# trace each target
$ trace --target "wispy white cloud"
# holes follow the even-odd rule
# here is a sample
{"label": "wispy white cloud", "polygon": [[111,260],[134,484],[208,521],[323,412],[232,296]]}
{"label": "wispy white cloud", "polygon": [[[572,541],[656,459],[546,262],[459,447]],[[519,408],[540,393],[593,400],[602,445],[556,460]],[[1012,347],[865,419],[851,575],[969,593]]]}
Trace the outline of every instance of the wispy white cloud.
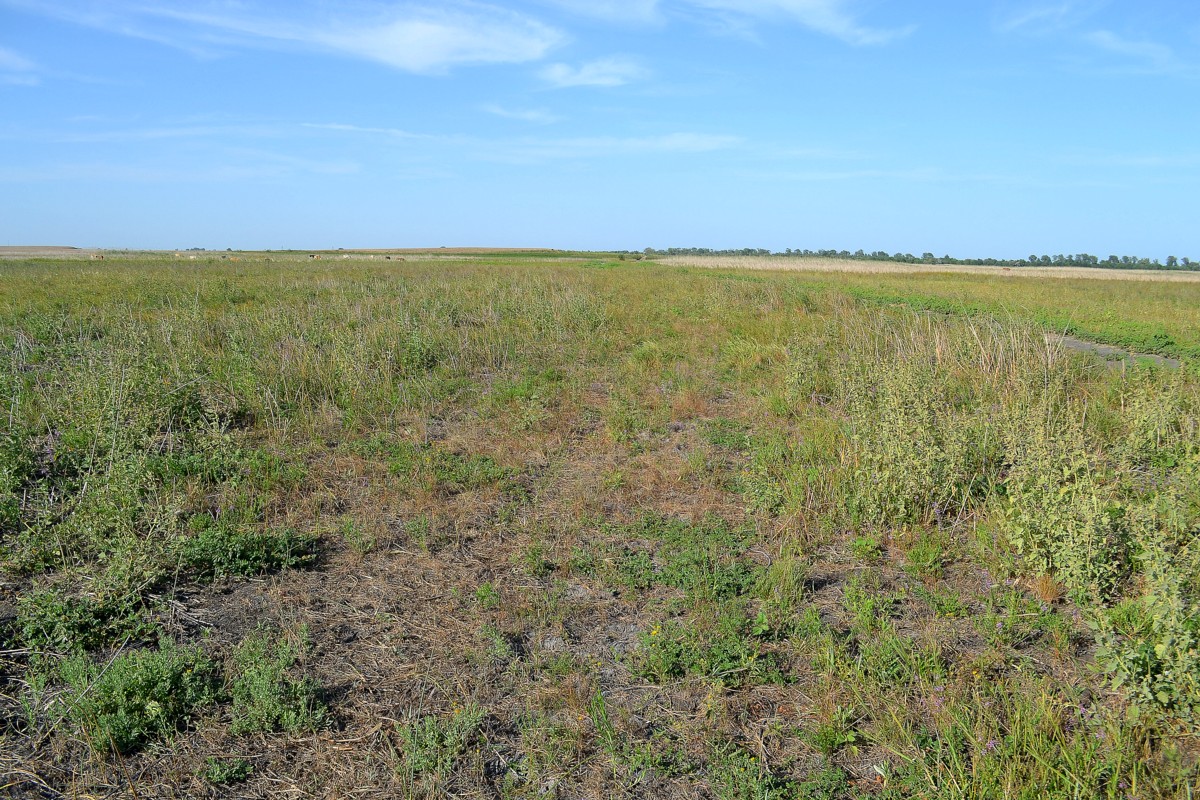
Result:
{"label": "wispy white cloud", "polygon": [[40,85],[41,81],[37,75],[26,73],[4,73],[0,72],[0,85],[21,86],[36,86]]}
{"label": "wispy white cloud", "polygon": [[168,0],[153,4],[114,0],[101,4],[90,0],[65,0],[52,4],[21,0],[0,0],[3,4],[127,36],[146,39],[202,55],[212,55],[224,49],[242,47],[288,47],[328,52],[368,60],[409,72],[439,73],[460,65],[518,63],[538,60],[567,39],[562,32],[529,16],[492,5],[466,1],[417,4],[330,4],[304,0],[288,7],[286,15],[247,3],[187,2]]}
{"label": "wispy white cloud", "polygon": [[854,45],[872,45],[881,44],[910,35],[916,28],[912,25],[895,28],[878,28],[862,25],[849,0],[684,0],[689,5],[726,14],[763,19],[790,20],[820,33],[828,35]]}
{"label": "wispy white cloud", "polygon": [[416,133],[401,129],[388,127],[374,127],[340,123],[302,123],[301,127],[316,130],[322,130],[334,132],[375,135],[398,139],[427,140],[440,140],[447,137],[441,137],[434,135]]}
{"label": "wispy white cloud", "polygon": [[524,139],[515,141],[488,143],[488,149],[480,154],[487,159],[522,163],[553,160],[570,160],[613,157],[675,154],[682,155],[708,153],[731,148],[742,142],[741,137],[687,132],[677,132],[663,135],[643,137],[586,137],[547,139]]}
{"label": "wispy white cloud", "polygon": [[269,151],[255,150],[230,150],[210,155],[208,164],[182,167],[172,163],[121,161],[57,162],[40,165],[0,166],[0,183],[83,182],[99,181],[133,183],[218,183],[276,179],[307,175],[333,176],[354,174],[360,171],[360,165],[354,161],[306,159]]}
{"label": "wispy white cloud", "polygon": [[614,87],[645,79],[650,72],[636,60],[623,56],[613,56],[584,63],[577,67],[562,63],[551,64],[540,71],[540,77],[555,88],[581,87]]}
{"label": "wispy white cloud", "polygon": [[607,21],[634,24],[649,24],[660,23],[674,17],[683,16],[712,24],[723,32],[753,38],[755,24],[770,20],[796,23],[855,45],[880,44],[910,34],[916,27],[878,28],[863,25],[854,10],[855,0],[539,0],[544,3],[573,13]]}
{"label": "wispy white cloud", "polygon": [[347,22],[328,31],[307,30],[307,40],[348,54],[380,62],[403,70],[420,73],[439,72],[449,67],[464,64],[517,63],[539,60],[566,38],[554,29],[530,18],[493,8],[472,6],[468,9],[423,9],[377,26],[364,27],[354,22]]}
{"label": "wispy white cloud", "polygon": [[1015,6],[1010,5],[998,11],[994,18],[993,26],[998,31],[1004,33],[1021,33],[1035,35],[1043,35],[1066,30],[1079,24],[1099,9],[1102,0],[1062,0],[1058,2],[1042,2],[1034,4],[1025,3]]}
{"label": "wispy white cloud", "polygon": [[1007,9],[995,18],[994,27],[1000,33],[1052,38],[1059,42],[1059,56],[1066,67],[1085,73],[1107,75],[1120,74],[1200,76],[1200,67],[1180,56],[1177,50],[1164,42],[1144,37],[1134,37],[1106,28],[1098,28],[1089,20],[1110,3],[1106,0],[1059,0]]}
{"label": "wispy white cloud", "polygon": [[9,72],[23,72],[32,71],[37,67],[34,63],[11,49],[0,47],[0,71]]}
{"label": "wispy white cloud", "polygon": [[541,3],[562,9],[574,14],[612,22],[640,24],[659,21],[662,17],[658,0],[541,0]]}
{"label": "wispy white cloud", "polygon": [[40,78],[37,72],[37,64],[9,48],[0,47],[0,85],[33,86],[40,84]]}
{"label": "wispy white cloud", "polygon": [[1182,67],[1171,47],[1154,41],[1129,39],[1107,30],[1095,30],[1084,35],[1084,40],[1102,51],[1139,62],[1138,67],[1153,72],[1163,72],[1176,71]]}
{"label": "wispy white cloud", "polygon": [[154,25],[155,12],[162,12],[166,7],[154,9],[138,8],[126,0],[113,0],[109,2],[97,2],[93,0],[63,0],[53,3],[46,3],[39,0],[0,0],[0,6],[7,6],[72,24],[88,27],[131,38],[141,39],[188,52],[197,56],[212,56],[216,51],[210,46],[200,46],[194,33],[164,30]]}
{"label": "wispy white cloud", "polygon": [[1113,153],[1091,152],[1069,154],[1063,158],[1064,163],[1079,166],[1113,168],[1124,168],[1146,170],[1192,170],[1200,167],[1200,151],[1196,152],[1132,153]]}
{"label": "wispy white cloud", "polygon": [[282,132],[279,126],[264,125],[167,125],[141,128],[117,128],[105,130],[76,131],[57,134],[38,134],[42,140],[66,143],[128,143],[175,140],[221,140],[255,138],[271,138],[280,136]]}
{"label": "wispy white cloud", "polygon": [[488,104],[481,107],[487,113],[507,119],[544,125],[561,121],[560,117],[544,109],[511,109],[495,104]]}
{"label": "wispy white cloud", "polygon": [[483,161],[524,164],[568,160],[581,160],[652,155],[682,155],[708,153],[735,147],[743,142],[742,137],[691,132],[676,132],[652,136],[632,137],[613,136],[549,138],[531,137],[496,139],[459,135],[418,134],[399,129],[338,123],[306,123],[305,128],[343,134],[381,137],[394,140],[423,140],[430,144],[452,148],[459,158],[465,157]]}

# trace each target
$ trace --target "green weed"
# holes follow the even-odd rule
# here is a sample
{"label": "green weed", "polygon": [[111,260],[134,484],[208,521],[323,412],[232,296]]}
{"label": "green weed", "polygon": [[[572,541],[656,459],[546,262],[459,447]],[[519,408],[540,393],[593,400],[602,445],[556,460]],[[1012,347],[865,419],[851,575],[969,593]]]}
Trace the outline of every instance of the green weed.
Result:
{"label": "green weed", "polygon": [[122,651],[105,663],[98,663],[83,656],[73,656],[60,664],[59,673],[70,693],[67,704],[69,716],[81,729],[94,751],[128,753],[153,740],[169,736],[187,725],[203,709],[216,701],[220,690],[220,674],[216,665],[197,648],[180,648],[164,643],[160,649]]}
{"label": "green weed", "polygon": [[445,786],[471,743],[477,736],[486,711],[475,703],[468,703],[464,706],[455,705],[448,717],[442,718],[432,715],[426,715],[398,725],[397,732],[399,739],[399,761],[397,768],[405,785],[411,791],[419,791],[430,794],[445,790]]}
{"label": "green weed", "polygon": [[294,677],[294,673],[303,671],[299,666],[304,644],[288,640],[272,630],[261,629],[245,638],[234,652],[231,665],[232,731],[238,733],[281,730],[292,733],[319,728],[329,714],[319,696],[319,689],[312,679],[305,676]]}

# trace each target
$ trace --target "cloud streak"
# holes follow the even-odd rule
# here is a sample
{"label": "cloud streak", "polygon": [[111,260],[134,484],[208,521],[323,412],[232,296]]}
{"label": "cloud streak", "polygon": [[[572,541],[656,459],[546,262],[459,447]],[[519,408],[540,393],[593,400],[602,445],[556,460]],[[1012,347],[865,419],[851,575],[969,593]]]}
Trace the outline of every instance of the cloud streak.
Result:
{"label": "cloud streak", "polygon": [[557,63],[549,65],[540,71],[539,75],[547,83],[555,88],[588,87],[615,87],[645,79],[650,72],[635,60],[624,56],[613,56],[588,62],[576,67],[563,63]]}
{"label": "cloud streak", "polygon": [[383,64],[407,72],[438,75],[460,65],[513,64],[539,60],[567,40],[564,33],[529,16],[492,5],[470,2],[391,5],[342,4],[333,6],[307,0],[290,7],[286,15],[256,9],[253,5],[169,0],[155,4],[140,4],[121,0],[100,4],[83,0],[71,0],[49,5],[23,0],[1,0],[6,4],[81,25],[172,46],[199,55],[212,55],[228,48],[249,47],[292,48],[328,52]]}
{"label": "cloud streak", "polygon": [[37,68],[36,64],[13,50],[0,46],[0,85],[27,86],[34,86],[40,84],[40,79],[36,72]]}
{"label": "cloud streak", "polygon": [[1174,51],[1168,46],[1153,41],[1127,39],[1109,30],[1097,30],[1084,35],[1084,40],[1095,47],[1112,54],[1139,61],[1152,72],[1173,72],[1182,66],[1176,59]]}
{"label": "cloud streak", "polygon": [[513,120],[543,125],[555,123],[561,121],[560,117],[543,109],[511,109],[495,104],[487,104],[481,107],[484,112],[503,118]]}
{"label": "cloud streak", "polygon": [[639,24],[662,21],[658,0],[542,0],[543,4],[553,6],[571,13],[609,22]]}
{"label": "cloud streak", "polygon": [[654,155],[695,155],[734,148],[743,142],[742,137],[691,132],[675,132],[651,136],[635,137],[610,136],[545,138],[539,137],[524,137],[512,139],[487,139],[473,136],[420,134],[400,129],[364,126],[341,123],[304,123],[303,128],[332,133],[381,137],[397,141],[424,142],[448,147],[467,157],[490,162],[524,164],[570,160],[583,160]]}
{"label": "cloud streak", "polygon": [[1022,33],[1036,35],[1044,35],[1074,27],[1097,10],[1099,4],[1094,0],[1063,0],[1062,2],[1027,5],[995,18],[994,29],[1002,33]]}
{"label": "cloud streak", "polygon": [[853,45],[879,45],[910,35],[916,28],[912,25],[895,28],[873,28],[861,24],[846,0],[686,0],[687,4],[702,9],[763,20],[790,20],[817,32],[836,38]]}

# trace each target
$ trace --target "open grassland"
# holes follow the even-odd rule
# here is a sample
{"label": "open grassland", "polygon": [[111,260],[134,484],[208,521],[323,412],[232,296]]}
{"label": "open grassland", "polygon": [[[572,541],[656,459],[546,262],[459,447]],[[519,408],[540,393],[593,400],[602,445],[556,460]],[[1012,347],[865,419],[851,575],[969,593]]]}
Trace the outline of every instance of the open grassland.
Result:
{"label": "open grassland", "polygon": [[844,291],[864,302],[958,315],[979,316],[1036,325],[1049,331],[1076,336],[1140,352],[1200,360],[1200,273],[1068,268],[1011,268],[895,264],[817,259],[754,257],[737,258],[673,257],[662,261],[693,269],[790,271],[807,286]]}
{"label": "open grassland", "polygon": [[[459,261],[141,260],[0,263],[0,786],[17,796],[693,797],[732,800],[944,797],[1191,798],[1200,773],[1200,380],[1188,350],[1199,286],[930,276],[807,275],[684,269],[649,263],[500,256]],[[1097,333],[1162,329],[1185,367],[1115,369],[1045,341],[1057,313]]]}
{"label": "open grassland", "polygon": [[1082,280],[1150,281],[1194,283],[1200,282],[1200,272],[1179,270],[1123,269],[1094,267],[1009,267],[954,264],[910,263],[815,257],[777,256],[697,256],[667,256],[658,259],[659,263],[675,266],[722,269],[846,273],[863,274],[952,274],[1025,278],[1059,278]]}

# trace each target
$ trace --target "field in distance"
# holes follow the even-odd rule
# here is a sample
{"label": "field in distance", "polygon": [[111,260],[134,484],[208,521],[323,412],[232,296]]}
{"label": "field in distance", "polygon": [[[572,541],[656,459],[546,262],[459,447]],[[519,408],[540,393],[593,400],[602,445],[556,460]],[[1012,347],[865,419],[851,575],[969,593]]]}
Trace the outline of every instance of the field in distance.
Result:
{"label": "field in distance", "polygon": [[816,258],[785,256],[684,256],[662,256],[656,259],[659,263],[677,266],[724,269],[771,270],[868,274],[911,274],[932,273],[970,275],[985,275],[1020,278],[1053,278],[1083,280],[1160,281],[1175,282],[1200,282],[1200,271],[1125,269],[1079,267],[1008,267],[973,265],[910,263],[829,258]]}
{"label": "field in distance", "polygon": [[[434,252],[398,260],[209,252],[183,264],[171,254],[0,261],[0,768],[5,790],[17,797],[288,796],[742,798],[1190,798],[1200,777],[1200,283],[1049,279],[951,273],[897,275],[704,268],[594,254]],[[1178,369],[1134,361],[1119,369],[1046,338],[1061,332],[1179,359]]]}

